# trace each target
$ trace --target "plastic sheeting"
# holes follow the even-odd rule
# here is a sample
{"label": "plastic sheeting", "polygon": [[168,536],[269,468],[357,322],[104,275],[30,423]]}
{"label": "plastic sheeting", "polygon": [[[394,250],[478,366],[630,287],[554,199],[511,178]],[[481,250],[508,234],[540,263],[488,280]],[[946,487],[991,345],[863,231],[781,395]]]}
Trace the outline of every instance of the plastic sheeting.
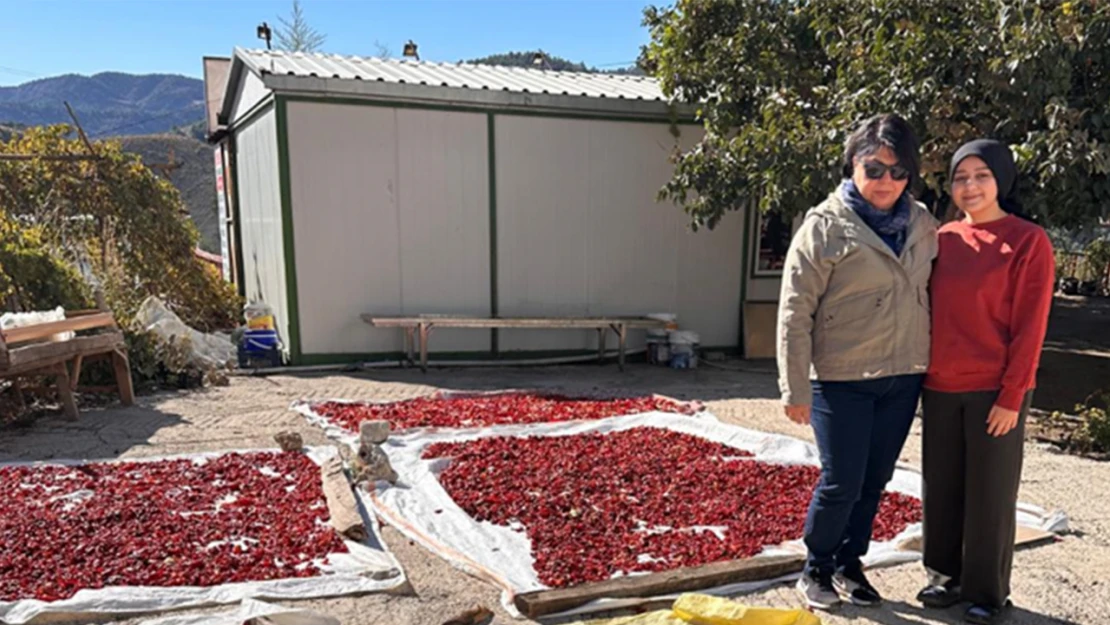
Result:
{"label": "plastic sheeting", "polygon": [[144,330],[153,334],[163,341],[187,345],[189,350],[189,359],[188,364],[201,370],[218,369],[226,369],[236,358],[236,348],[229,335],[217,333],[207,334],[194,329],[187,325],[158,298],[152,296],[143,301],[135,317],[136,323]]}
{"label": "plastic sheeting", "polygon": [[140,625],[341,625],[337,618],[306,609],[292,608],[250,599],[244,599],[237,610],[210,614],[188,615],[176,615],[143,621]]}
{"label": "plastic sheeting", "polygon": [[[211,587],[178,586],[174,587],[122,586],[80,590],[70,598],[52,602],[29,599],[14,601],[0,601],[0,622],[15,625],[25,623],[41,616],[49,616],[53,619],[73,619],[108,613],[144,613],[216,604],[236,603],[248,598],[289,599],[313,598],[384,591],[406,584],[406,580],[399,563],[387,549],[381,537],[377,520],[363,508],[363,515],[370,537],[361,543],[345,540],[349,553],[328,554],[329,564],[322,575],[309,578],[297,578],[225,584]],[[278,449],[256,449],[179,455],[125,460],[130,463],[176,459],[190,459],[200,462],[228,453],[274,452]],[[332,446],[306,448],[306,454],[319,465],[338,454],[338,449]],[[80,461],[53,460],[39,463],[24,462],[6,463],[0,466],[12,466],[42,464],[81,465]]]}
{"label": "plastic sheeting", "polygon": [[[449,461],[445,459],[422,460],[421,455],[426,446],[439,442],[457,442],[497,436],[563,436],[594,432],[603,433],[650,426],[694,435],[754,453],[754,460],[776,463],[820,465],[815,446],[794,438],[760,432],[719,422],[706,412],[699,418],[655,412],[593,421],[503,426],[447,431],[416,430],[392,436],[382,447],[400,478],[396,485],[378,481],[371,492],[359,492],[382,518],[409,537],[460,568],[503,589],[503,603],[508,611],[519,616],[512,601],[515,594],[546,589],[534,571],[530,543],[525,533],[491,523],[475,521],[453,502],[440,484],[437,477]],[[921,524],[915,524],[887,543],[873,542],[864,563],[868,566],[882,566],[920,560],[919,552],[900,550],[898,545],[921,534]],[[1020,504],[1017,515],[1019,524],[1047,531],[1060,531],[1066,528],[1067,517],[1061,513],[1051,514],[1034,506]],[[887,489],[921,498],[921,474],[899,467]],[[778,579],[730,585],[702,591],[708,594],[727,595],[749,592],[797,577],[785,576]],[[618,608],[643,603],[638,599],[602,599],[557,616]],[[805,553],[801,540],[768,548],[756,558],[785,553]]]}

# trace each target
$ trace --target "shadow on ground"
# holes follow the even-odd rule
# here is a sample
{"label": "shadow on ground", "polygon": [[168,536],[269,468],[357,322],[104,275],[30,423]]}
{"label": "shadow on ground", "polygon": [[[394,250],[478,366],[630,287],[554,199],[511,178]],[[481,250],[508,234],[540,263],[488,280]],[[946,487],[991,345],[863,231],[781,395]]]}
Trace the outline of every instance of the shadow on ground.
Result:
{"label": "shadow on ground", "polygon": [[414,368],[386,368],[300,374],[294,377],[307,380],[316,378],[341,376],[384,383],[403,383],[426,386],[441,390],[467,391],[536,390],[577,395],[631,396],[644,394],[647,390],[679,399],[709,401],[744,399],[779,399],[774,361],[749,361],[731,360],[718,363],[705,363],[692,370],[679,370],[644,364],[629,364],[623,373],[614,365],[584,365],[547,367],[430,368],[426,373]]}
{"label": "shadow on ground", "polygon": [[[843,609],[843,615],[849,618],[886,625],[919,625],[926,622],[959,625],[964,624],[963,616],[968,604],[960,604],[944,610],[925,609],[923,607],[902,602],[888,602],[883,607],[878,609],[847,606]],[[1048,616],[1015,606],[1008,609],[1000,623],[1011,625],[1080,625],[1069,621]]]}
{"label": "shadow on ground", "polygon": [[60,414],[49,414],[38,419],[28,426],[8,426],[0,430],[0,462],[25,461],[37,461],[57,459],[91,460],[114,459],[129,451],[148,445],[157,432],[184,422],[182,416],[153,409],[156,397],[141,397],[136,406],[126,408],[116,404],[95,408],[82,408],[78,421],[65,421]]}

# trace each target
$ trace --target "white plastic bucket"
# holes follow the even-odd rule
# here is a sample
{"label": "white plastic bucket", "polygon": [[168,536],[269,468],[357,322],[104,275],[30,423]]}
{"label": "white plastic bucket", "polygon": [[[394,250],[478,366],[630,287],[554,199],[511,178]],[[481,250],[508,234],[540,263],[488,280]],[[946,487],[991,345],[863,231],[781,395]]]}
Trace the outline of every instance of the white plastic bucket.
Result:
{"label": "white plastic bucket", "polygon": [[668,338],[669,343],[673,346],[682,345],[700,345],[700,337],[696,332],[690,331],[680,331],[676,330],[669,333]]}

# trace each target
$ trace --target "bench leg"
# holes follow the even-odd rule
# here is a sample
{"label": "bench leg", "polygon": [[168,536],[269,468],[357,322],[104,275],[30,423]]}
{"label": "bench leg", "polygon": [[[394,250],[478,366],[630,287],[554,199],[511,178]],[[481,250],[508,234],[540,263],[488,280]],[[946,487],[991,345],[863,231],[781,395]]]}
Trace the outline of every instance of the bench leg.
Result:
{"label": "bench leg", "polygon": [[428,360],[428,340],[431,329],[431,324],[421,323],[419,326],[420,350],[420,365],[423,372],[427,372]]}
{"label": "bench leg", "polygon": [[604,363],[607,332],[607,328],[597,328],[598,338],[598,363],[602,364]]}
{"label": "bench leg", "polygon": [[84,354],[78,354],[75,358],[71,374],[71,389],[75,391],[77,390],[83,362]]}
{"label": "bench leg", "polygon": [[77,405],[71,385],[67,364],[61,363],[55,367],[55,375],[56,379],[55,384],[59,399],[62,403],[63,415],[67,420],[75,421],[79,418]]}
{"label": "bench leg", "polygon": [[134,404],[134,393],[128,358],[125,352],[121,350],[114,350],[111,355],[112,359],[116,383],[119,391],[121,402],[124,406],[130,406]]}
{"label": "bench leg", "polygon": [[11,386],[13,394],[14,392],[15,399],[19,408],[22,409],[26,408],[26,404],[21,381],[18,377],[12,378]]}
{"label": "bench leg", "polygon": [[415,365],[416,362],[415,357],[415,337],[416,327],[403,327],[404,334],[405,352],[406,365]]}
{"label": "bench leg", "polygon": [[625,368],[625,365],[627,328],[625,324],[619,324],[617,329],[619,346],[618,349],[618,362],[619,370],[623,372]]}

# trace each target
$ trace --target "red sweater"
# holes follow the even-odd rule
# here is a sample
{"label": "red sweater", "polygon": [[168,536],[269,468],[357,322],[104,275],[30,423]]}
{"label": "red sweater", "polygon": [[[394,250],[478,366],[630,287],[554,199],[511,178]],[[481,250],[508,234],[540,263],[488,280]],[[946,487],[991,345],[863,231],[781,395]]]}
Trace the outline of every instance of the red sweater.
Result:
{"label": "red sweater", "polygon": [[1021,218],[1007,216],[997,221],[976,226],[962,221],[948,223],[939,230],[939,253],[931,276],[932,331],[931,356],[925,386],[933,390],[952,393],[991,390],[1001,390],[995,405],[1012,410],[1020,409],[1025,394],[1034,387],[1054,289],[1054,256],[1050,240],[1041,228]]}

